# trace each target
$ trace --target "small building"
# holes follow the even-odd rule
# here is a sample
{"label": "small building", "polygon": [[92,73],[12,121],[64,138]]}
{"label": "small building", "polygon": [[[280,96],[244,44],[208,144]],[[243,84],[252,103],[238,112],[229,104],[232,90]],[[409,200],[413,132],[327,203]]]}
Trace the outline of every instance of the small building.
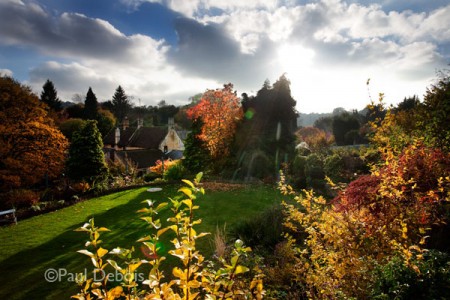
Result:
{"label": "small building", "polygon": [[145,171],[150,167],[155,165],[157,160],[166,159],[180,159],[183,157],[184,145],[183,141],[179,136],[175,128],[175,124],[173,118],[169,118],[168,127],[144,127],[142,120],[138,118],[137,127],[130,127],[128,119],[126,117],[121,127],[118,127],[107,134],[104,138],[104,147],[107,157],[113,161],[118,159],[124,162],[128,159],[134,163],[139,171]]}

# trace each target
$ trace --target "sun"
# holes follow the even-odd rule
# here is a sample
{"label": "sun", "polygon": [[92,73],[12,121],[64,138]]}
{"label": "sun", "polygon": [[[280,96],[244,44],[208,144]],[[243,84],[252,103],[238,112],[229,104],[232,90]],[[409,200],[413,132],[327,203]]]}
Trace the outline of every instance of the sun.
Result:
{"label": "sun", "polygon": [[311,49],[306,48],[301,45],[283,44],[285,45],[280,46],[277,52],[278,56],[278,61],[281,67],[288,73],[292,74],[296,74],[300,72],[304,72],[305,70],[310,68],[314,62],[315,52]]}

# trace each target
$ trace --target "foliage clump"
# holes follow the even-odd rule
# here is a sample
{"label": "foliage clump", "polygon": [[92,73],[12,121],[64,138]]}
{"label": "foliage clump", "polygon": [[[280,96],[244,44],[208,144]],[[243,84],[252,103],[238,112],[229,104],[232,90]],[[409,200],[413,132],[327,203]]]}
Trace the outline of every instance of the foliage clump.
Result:
{"label": "foliage clump", "polygon": [[[203,174],[199,173],[194,182],[182,180],[187,185],[179,189],[180,195],[170,199],[170,203],[146,200],[148,207],[141,209],[142,219],[149,225],[150,229],[149,233],[138,241],[142,243],[142,250],[146,257],[145,259],[135,257],[134,249],[117,248],[110,250],[103,248],[99,235],[110,230],[103,227],[96,227],[93,219],[77,230],[88,233],[91,239],[85,245],[91,250],[85,249],[78,252],[89,257],[94,267],[94,272],[106,274],[112,270],[122,275],[120,282],[110,282],[107,275],[99,280],[79,274],[77,281],[81,288],[80,292],[71,298],[80,299],[105,298],[112,299],[183,299],[262,299],[264,292],[261,271],[257,268],[251,270],[242,264],[243,259],[251,249],[244,246],[242,241],[237,240],[234,244],[228,261],[222,256],[216,261],[208,261],[196,248],[196,241],[208,233],[197,233],[196,226],[201,223],[201,219],[195,219],[194,214],[199,207],[194,202],[206,192],[198,185]],[[160,237],[169,232],[174,236],[171,242],[174,248],[167,253],[178,259],[179,264],[172,268],[172,280],[160,269],[166,259],[161,252]],[[169,224],[163,224],[158,217],[158,212],[170,207],[174,216],[168,219]],[[140,281],[137,271],[142,265],[148,265],[150,270],[145,280]]]}
{"label": "foliage clump", "polygon": [[[297,254],[296,271],[309,298],[339,298],[354,297],[361,299],[369,297],[374,284],[380,280],[375,270],[388,265],[395,257],[399,257],[404,266],[417,274],[421,274],[422,261],[427,252],[427,239],[432,233],[432,227],[446,221],[441,209],[450,199],[450,172],[449,155],[437,149],[429,148],[419,141],[405,148],[400,155],[395,155],[393,151],[385,150],[384,164],[378,167],[374,167],[370,175],[365,175],[350,183],[330,204],[322,197],[307,190],[294,197],[298,205],[284,204],[287,212],[286,226],[291,232],[306,233],[306,238],[297,245]],[[285,194],[295,194],[291,187],[281,183],[280,188]],[[423,275],[416,275],[416,280],[423,280]]]}
{"label": "foliage clump", "polygon": [[5,191],[17,188],[27,188],[44,181],[56,179],[62,173],[66,156],[65,152],[68,147],[67,140],[54,124],[53,120],[48,113],[48,107],[35,96],[29,87],[22,85],[10,77],[0,77],[0,190]]}

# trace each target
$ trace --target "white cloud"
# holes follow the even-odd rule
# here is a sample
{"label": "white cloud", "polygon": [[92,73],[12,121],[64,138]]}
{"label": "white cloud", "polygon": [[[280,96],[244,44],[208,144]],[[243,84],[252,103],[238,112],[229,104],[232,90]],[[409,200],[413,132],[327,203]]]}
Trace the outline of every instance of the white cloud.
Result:
{"label": "white cloud", "polygon": [[54,14],[35,3],[9,0],[0,4],[0,44],[25,46],[50,56],[52,60],[31,69],[30,83],[38,91],[48,77],[54,82],[58,90],[68,100],[74,92],[84,94],[91,85],[100,100],[109,100],[118,84],[122,85],[127,93],[141,99],[146,105],[160,100],[179,101],[208,88],[215,88],[226,82],[233,82],[239,93],[258,89],[266,78],[276,79],[285,71],[292,83],[292,91],[301,111],[330,110],[334,107],[361,108],[368,100],[365,82],[369,77],[380,85],[375,88],[385,92],[390,101],[400,101],[405,96],[422,93],[437,68],[446,66],[446,53],[442,53],[442,42],[450,42],[450,4],[427,13],[410,10],[386,11],[385,5],[353,3],[337,0],[323,0],[305,4],[301,1],[275,0],[191,0],[119,0],[135,10],[145,1],[160,3],[185,16],[174,21],[179,43],[171,46],[165,41],[141,34],[126,35],[106,20],[88,17],[78,13]]}
{"label": "white cloud", "polygon": [[280,2],[277,0],[204,0],[188,0],[190,1],[182,0],[120,0],[125,4],[136,7],[137,6],[144,2],[159,3],[164,5],[175,11],[180,13],[188,17],[196,17],[203,12],[215,9],[224,10],[222,11],[230,12],[243,9],[275,9]]}
{"label": "white cloud", "polygon": [[7,76],[12,77],[13,75],[13,71],[12,71],[8,69],[0,69],[0,77],[5,76]]}
{"label": "white cloud", "polygon": [[[52,60],[31,68],[29,83],[38,94],[47,78],[54,82],[62,99],[70,100],[73,94],[85,94],[88,88],[92,87],[99,100],[107,100],[111,98],[117,85],[122,85],[127,93],[141,99],[144,104],[153,104],[162,99],[175,101],[186,100],[190,96],[204,90],[209,86],[215,86],[219,84],[214,80],[207,80],[193,76],[184,76],[167,62],[167,54],[170,48],[163,40],[157,41],[148,36],[137,34],[128,36],[122,33],[108,22],[102,19],[90,18],[84,15],[76,13],[64,13],[59,16],[52,16],[41,7],[32,3],[15,3],[11,6],[3,5],[4,11],[0,15],[0,33],[3,38],[0,44],[11,45],[26,45],[54,58],[63,58],[66,62]],[[7,28],[11,18],[15,18],[14,32],[10,32]],[[185,99],[179,99],[180,95],[184,95]]]}

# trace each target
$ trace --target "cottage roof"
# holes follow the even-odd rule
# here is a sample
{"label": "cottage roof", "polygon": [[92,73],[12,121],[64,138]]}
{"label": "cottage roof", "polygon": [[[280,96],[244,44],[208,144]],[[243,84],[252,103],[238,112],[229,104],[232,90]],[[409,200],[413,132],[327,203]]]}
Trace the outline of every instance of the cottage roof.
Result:
{"label": "cottage roof", "polygon": [[167,128],[157,127],[141,127],[136,131],[131,140],[128,146],[149,149],[158,149],[160,144],[167,134],[168,131]]}
{"label": "cottage roof", "polygon": [[[119,147],[128,147],[150,149],[158,149],[161,142],[167,134],[168,130],[167,128],[157,127],[142,127],[138,129],[135,127],[131,127],[124,130],[122,128],[120,131],[120,140],[118,144]],[[115,129],[113,129],[105,136],[104,141],[104,145],[115,145]]]}
{"label": "cottage roof", "polygon": [[163,155],[162,151],[158,149],[138,149],[140,150],[117,151],[116,153],[123,161],[126,157],[136,163],[138,169],[145,169],[155,165],[157,160],[161,160]]}

